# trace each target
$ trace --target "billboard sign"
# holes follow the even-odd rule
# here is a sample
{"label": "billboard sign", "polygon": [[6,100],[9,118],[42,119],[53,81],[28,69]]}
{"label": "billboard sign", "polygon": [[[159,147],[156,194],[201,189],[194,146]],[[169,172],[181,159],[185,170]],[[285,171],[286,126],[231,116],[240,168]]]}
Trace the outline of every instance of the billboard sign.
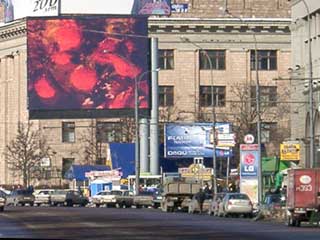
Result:
{"label": "billboard sign", "polygon": [[258,155],[258,145],[256,144],[241,144],[240,147],[240,177],[257,177],[258,169],[258,160],[259,162]]}
{"label": "billboard sign", "polygon": [[[91,115],[83,117],[94,117],[93,110],[110,115],[110,112],[119,115],[119,110],[129,110],[133,113],[135,103],[134,98],[134,83],[136,78],[143,75],[143,78],[139,80],[139,92],[140,108],[149,109],[149,91],[150,87],[149,74],[142,74],[148,71],[148,57],[147,17],[108,17],[80,16],[78,17],[40,18],[27,18],[27,46],[28,100],[28,111],[52,112],[57,111],[86,111]],[[98,116],[103,117],[103,113]]]}
{"label": "billboard sign", "polygon": [[29,16],[58,16],[59,14],[59,0],[4,0],[0,1],[3,2],[5,7],[5,22],[9,22],[11,21]]}
{"label": "billboard sign", "polygon": [[98,0],[83,0],[79,1],[71,0],[0,0],[4,3],[5,9],[5,22],[9,22],[20,18],[39,16],[58,16],[61,14],[96,14],[129,15],[171,15],[171,0],[156,0],[158,1],[150,0],[108,0],[104,1]]}
{"label": "billboard sign", "polygon": [[[166,124],[165,129],[165,157],[172,158],[183,158],[206,157],[213,157],[213,148],[212,137],[213,123],[193,123],[191,124]],[[230,123],[216,123],[215,128],[217,133],[229,133],[231,129]],[[216,149],[216,156],[221,157],[226,157],[230,156],[231,152],[229,148],[221,148],[217,146]]]}
{"label": "billboard sign", "polygon": [[184,13],[188,12],[188,4],[172,4],[171,7],[171,12],[174,13]]}
{"label": "billboard sign", "polygon": [[240,181],[240,192],[243,193],[247,194],[254,206],[255,207],[258,203],[258,179],[245,179],[241,178]]}
{"label": "billboard sign", "polygon": [[284,142],[286,143],[280,144],[280,159],[284,161],[299,161],[300,159],[300,144],[296,143]]}
{"label": "billboard sign", "polygon": [[171,0],[109,0],[104,1],[98,0],[83,0],[79,1],[69,0],[61,0],[61,14],[111,14],[142,15],[170,15],[171,11]]}

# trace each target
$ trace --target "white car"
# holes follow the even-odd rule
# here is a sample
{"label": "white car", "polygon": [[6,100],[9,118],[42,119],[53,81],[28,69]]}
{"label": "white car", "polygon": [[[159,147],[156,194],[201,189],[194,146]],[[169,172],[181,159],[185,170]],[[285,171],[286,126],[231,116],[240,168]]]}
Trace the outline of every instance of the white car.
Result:
{"label": "white car", "polygon": [[4,211],[4,207],[6,204],[6,195],[7,197],[6,193],[0,190],[0,212]]}
{"label": "white car", "polygon": [[34,205],[39,206],[42,204],[50,204],[50,198],[51,194],[55,191],[52,189],[42,189],[44,190],[39,190],[34,193],[35,198],[34,203]]}
{"label": "white car", "polygon": [[248,217],[252,217],[253,210],[253,206],[251,201],[249,197],[246,194],[242,193],[227,193],[220,204],[218,212],[218,216],[222,216],[226,217],[230,215],[243,215]]}

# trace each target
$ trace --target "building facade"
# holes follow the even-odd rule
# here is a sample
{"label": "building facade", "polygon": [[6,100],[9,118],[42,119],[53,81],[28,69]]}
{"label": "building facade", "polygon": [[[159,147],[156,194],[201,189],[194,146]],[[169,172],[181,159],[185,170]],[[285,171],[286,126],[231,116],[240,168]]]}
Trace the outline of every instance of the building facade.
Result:
{"label": "building facade", "polygon": [[[237,1],[182,0],[173,2],[175,11],[170,17],[149,17],[149,36],[159,38],[159,105],[160,130],[166,122],[223,121],[231,121],[238,136],[238,143],[242,143],[242,135],[249,133],[255,134],[257,117],[255,87],[258,79],[260,84],[262,133],[262,139],[266,146],[266,155],[277,155],[280,141],[289,137],[289,119],[288,104],[290,90],[288,81],[276,81],[280,76],[288,78],[288,69],[291,65],[290,30],[290,5],[284,0],[249,0]],[[134,125],[131,118],[124,119],[83,119],[33,120],[33,126],[41,131],[54,151],[49,172],[50,183],[58,185],[65,170],[71,163],[88,164],[108,164],[108,142],[134,142]],[[27,102],[27,86],[26,21],[22,19],[0,27],[0,100],[0,152],[4,153],[6,145],[15,137],[18,123],[28,121]],[[21,182],[20,178],[9,171],[3,154],[0,154],[0,184],[15,184]],[[98,156],[92,158],[85,156],[85,148],[93,144],[98,140]],[[255,57],[258,56],[258,69],[255,68]],[[160,133],[160,142],[164,139]]]}
{"label": "building facade", "polygon": [[[320,34],[320,5],[319,1],[313,0],[295,0],[291,1],[292,7],[292,65],[290,71],[292,82],[292,94],[290,99],[297,104],[292,105],[291,112],[291,139],[299,141],[302,146],[302,150],[301,154],[303,166],[310,167],[319,167],[320,162],[319,145],[320,122],[319,115],[320,92],[319,91],[319,76],[320,72],[318,67],[320,56],[319,52]],[[313,159],[311,156],[313,153]]]}

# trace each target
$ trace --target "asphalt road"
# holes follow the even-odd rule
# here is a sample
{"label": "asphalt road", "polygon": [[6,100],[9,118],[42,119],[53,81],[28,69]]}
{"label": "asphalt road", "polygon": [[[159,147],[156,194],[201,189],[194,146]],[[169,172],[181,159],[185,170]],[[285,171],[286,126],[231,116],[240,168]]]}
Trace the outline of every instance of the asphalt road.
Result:
{"label": "asphalt road", "polygon": [[245,240],[258,239],[260,240],[271,239],[291,240],[320,239],[320,228],[305,226],[298,228],[288,227],[281,223],[263,222],[255,222],[249,219],[232,218],[219,218],[206,215],[190,215],[186,213],[164,213],[159,210],[149,209],[82,208],[78,207],[71,208],[63,207],[7,207],[4,213],[0,213],[0,238],[59,239],[152,239],[198,239],[222,239]]}

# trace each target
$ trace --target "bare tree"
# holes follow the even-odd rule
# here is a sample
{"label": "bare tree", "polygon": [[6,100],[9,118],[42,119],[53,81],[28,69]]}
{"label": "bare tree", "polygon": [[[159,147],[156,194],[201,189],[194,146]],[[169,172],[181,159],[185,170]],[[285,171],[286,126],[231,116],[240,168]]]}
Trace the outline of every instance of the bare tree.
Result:
{"label": "bare tree", "polygon": [[[255,87],[248,84],[236,84],[231,87],[230,93],[234,96],[232,101],[229,102],[232,113],[225,114],[222,120],[232,122],[234,127],[234,132],[236,133],[238,142],[242,141],[244,136],[249,133],[256,133],[256,125],[258,117],[258,114],[256,110],[256,101],[254,93]],[[266,98],[260,95],[260,111],[261,121],[267,123],[277,123],[286,119],[288,120],[290,106],[286,101],[289,95],[287,89],[281,89],[281,92],[275,92],[276,95],[272,96],[270,95]],[[274,146],[278,146],[283,140],[289,136],[289,125],[288,124],[277,124],[277,128],[270,131]],[[266,130],[264,125],[262,125],[262,131]]]}
{"label": "bare tree", "polygon": [[35,178],[41,167],[41,159],[52,156],[52,150],[47,144],[46,140],[39,130],[33,130],[32,123],[28,122],[27,124],[19,123],[16,137],[6,146],[6,150],[4,153],[9,170],[14,172],[23,178],[23,183],[24,187],[29,186],[32,179]]}

